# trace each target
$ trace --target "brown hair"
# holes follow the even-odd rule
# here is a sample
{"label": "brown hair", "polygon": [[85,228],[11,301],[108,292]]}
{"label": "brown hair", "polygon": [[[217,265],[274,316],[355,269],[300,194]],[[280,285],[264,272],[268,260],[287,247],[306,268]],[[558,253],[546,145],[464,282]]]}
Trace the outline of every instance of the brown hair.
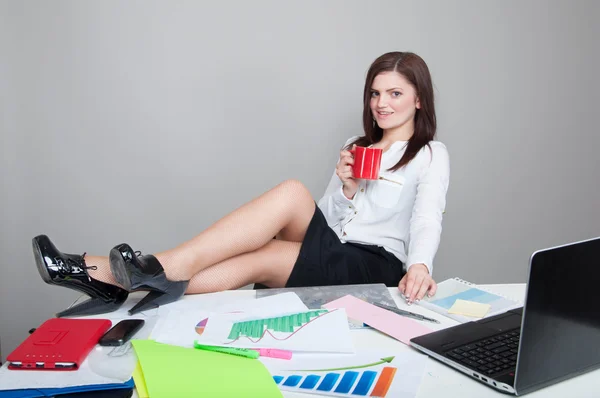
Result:
{"label": "brown hair", "polygon": [[389,171],[394,171],[408,164],[425,145],[429,146],[429,142],[435,137],[436,129],[436,118],[435,113],[433,87],[429,69],[422,58],[412,52],[390,52],[380,56],[373,62],[368,71],[364,88],[363,126],[365,134],[349,144],[348,149],[354,144],[358,146],[368,146],[378,142],[383,138],[383,131],[374,120],[370,107],[371,89],[375,77],[384,72],[394,71],[402,75],[415,89],[416,95],[420,102],[420,109],[417,109],[414,118],[414,132],[408,143],[404,154],[397,164],[390,168]]}

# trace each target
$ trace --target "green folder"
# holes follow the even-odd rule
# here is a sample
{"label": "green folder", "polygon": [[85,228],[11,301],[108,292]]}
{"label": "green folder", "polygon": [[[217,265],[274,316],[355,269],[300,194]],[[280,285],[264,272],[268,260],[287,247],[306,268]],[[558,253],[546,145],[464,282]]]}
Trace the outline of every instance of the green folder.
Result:
{"label": "green folder", "polygon": [[192,397],[214,397],[231,398],[254,397],[269,398],[274,397],[281,398],[282,394],[269,372],[259,360],[221,353],[169,345],[156,342],[152,340],[131,340],[141,366],[149,396],[153,398]]}

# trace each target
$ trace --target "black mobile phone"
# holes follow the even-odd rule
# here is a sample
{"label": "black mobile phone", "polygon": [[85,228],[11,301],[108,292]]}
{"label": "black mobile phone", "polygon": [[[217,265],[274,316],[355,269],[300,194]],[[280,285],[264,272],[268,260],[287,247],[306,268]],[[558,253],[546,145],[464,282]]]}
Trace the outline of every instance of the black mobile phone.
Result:
{"label": "black mobile phone", "polygon": [[102,336],[99,341],[99,345],[104,346],[119,346],[125,344],[137,331],[141,329],[145,322],[144,320],[140,319],[127,319],[119,322],[115,325]]}

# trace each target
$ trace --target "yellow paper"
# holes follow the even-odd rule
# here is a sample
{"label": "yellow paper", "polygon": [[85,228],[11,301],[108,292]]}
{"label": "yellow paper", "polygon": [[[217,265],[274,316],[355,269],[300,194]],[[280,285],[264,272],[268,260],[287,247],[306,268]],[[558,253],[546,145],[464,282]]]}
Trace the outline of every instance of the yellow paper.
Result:
{"label": "yellow paper", "polygon": [[453,305],[448,311],[448,313],[468,316],[481,318],[485,316],[491,308],[491,304],[484,304],[465,300],[457,299]]}
{"label": "yellow paper", "polygon": [[243,397],[282,398],[282,395],[270,373],[259,360],[221,353],[162,344],[151,340],[133,340],[132,343],[140,363],[148,394],[151,398],[194,397],[203,397],[238,398]]}
{"label": "yellow paper", "polygon": [[140,364],[138,360],[132,376],[134,380],[135,385],[137,394],[139,398],[149,398],[146,385]]}

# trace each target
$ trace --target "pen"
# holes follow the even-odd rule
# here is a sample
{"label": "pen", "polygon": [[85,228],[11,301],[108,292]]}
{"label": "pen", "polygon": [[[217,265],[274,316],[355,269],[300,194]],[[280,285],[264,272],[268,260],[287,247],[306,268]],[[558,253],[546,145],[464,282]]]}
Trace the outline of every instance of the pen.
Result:
{"label": "pen", "polygon": [[202,350],[223,353],[227,354],[240,356],[248,358],[255,359],[260,356],[259,352],[251,349],[238,348],[234,347],[226,347],[207,345],[200,344],[194,341],[194,347]]}
{"label": "pen", "polygon": [[378,303],[372,303],[376,306],[390,311],[400,315],[410,317],[418,320],[422,320],[436,323],[440,323],[438,320],[414,313],[404,310]]}

